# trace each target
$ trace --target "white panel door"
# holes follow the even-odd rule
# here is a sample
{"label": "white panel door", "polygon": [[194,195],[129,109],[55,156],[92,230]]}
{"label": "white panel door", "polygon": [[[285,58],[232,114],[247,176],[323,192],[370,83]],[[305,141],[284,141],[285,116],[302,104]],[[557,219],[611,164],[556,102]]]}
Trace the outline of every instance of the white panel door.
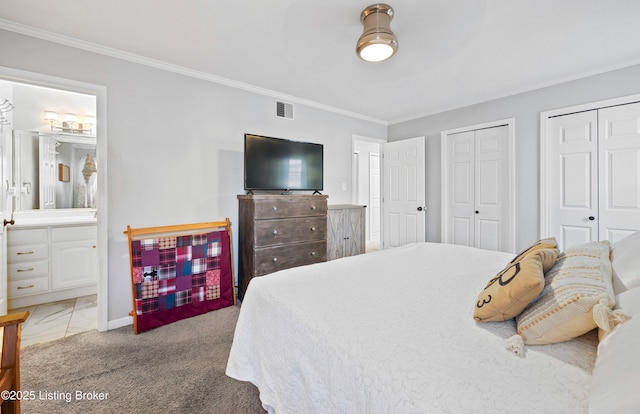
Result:
{"label": "white panel door", "polygon": [[445,195],[445,225],[443,242],[469,246],[498,251],[511,251],[509,198],[510,194],[509,178],[509,127],[505,125],[448,134],[446,136],[446,149],[443,163],[446,170]]}
{"label": "white panel door", "polygon": [[0,184],[2,188],[0,191],[0,220],[3,224],[0,230],[0,316],[8,314],[8,294],[7,271],[7,240],[6,223],[10,220],[12,213],[11,205],[12,197],[8,194],[9,180],[10,175],[7,166],[11,164],[7,161],[8,146],[9,139],[0,133]]}
{"label": "white panel door", "polygon": [[367,209],[369,220],[369,241],[379,242],[380,238],[381,197],[380,184],[380,157],[379,153],[369,153],[370,179],[370,184],[369,197],[370,203],[367,207]]}
{"label": "white panel door", "polygon": [[40,210],[49,209],[56,209],[55,196],[55,186],[57,181],[56,150],[58,142],[52,136],[42,135],[39,138],[39,186]]}
{"label": "white panel door", "polygon": [[384,144],[383,172],[384,170],[383,187],[384,191],[383,204],[383,248],[389,248],[404,245],[409,243],[425,241],[426,236],[425,219],[425,137],[418,137]]}
{"label": "white panel door", "polygon": [[598,217],[599,229],[599,239],[605,239],[615,242],[640,229],[640,103],[625,105],[600,109],[598,113],[599,117],[599,172],[600,192]]}
{"label": "white panel door", "polygon": [[597,240],[598,193],[597,176],[597,110],[556,117],[549,120],[549,129],[550,137],[548,149],[552,155],[548,164],[549,188],[549,204],[550,218],[549,222],[550,234],[556,237],[561,249],[593,240]]}
{"label": "white panel door", "polygon": [[450,231],[445,242],[460,245],[475,246],[475,186],[474,182],[475,138],[475,131],[468,131],[450,135],[447,142],[449,157],[448,165],[450,181],[452,187],[449,193],[448,208],[448,215]]}
{"label": "white panel door", "polygon": [[475,131],[475,212],[476,216],[475,227],[475,246],[483,249],[499,251],[506,251],[509,244],[508,203],[505,197],[510,193],[507,184],[509,175],[508,162],[508,126],[493,127]]}

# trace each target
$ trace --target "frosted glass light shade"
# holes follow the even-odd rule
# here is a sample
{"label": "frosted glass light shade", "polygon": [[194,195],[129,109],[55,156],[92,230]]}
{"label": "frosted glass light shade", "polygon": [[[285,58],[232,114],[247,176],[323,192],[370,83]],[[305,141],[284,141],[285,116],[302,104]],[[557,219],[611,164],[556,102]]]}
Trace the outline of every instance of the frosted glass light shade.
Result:
{"label": "frosted glass light shade", "polygon": [[389,45],[384,43],[374,43],[364,47],[360,52],[360,56],[363,60],[371,62],[377,62],[385,60],[392,56],[394,52],[393,48]]}
{"label": "frosted glass light shade", "polygon": [[45,111],[45,116],[44,120],[49,121],[57,121],[58,119],[58,113],[54,111]]}

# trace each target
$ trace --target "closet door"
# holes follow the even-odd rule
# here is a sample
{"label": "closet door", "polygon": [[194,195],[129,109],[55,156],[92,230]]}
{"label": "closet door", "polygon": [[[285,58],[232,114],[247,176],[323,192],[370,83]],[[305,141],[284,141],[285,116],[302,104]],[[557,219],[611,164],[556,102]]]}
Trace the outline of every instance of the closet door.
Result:
{"label": "closet door", "polygon": [[508,130],[506,126],[488,128],[475,131],[475,207],[476,247],[484,249],[505,251],[508,244],[508,205],[506,197],[509,191],[507,183],[509,171],[508,166]]}
{"label": "closet door", "polygon": [[599,109],[599,175],[600,189],[599,212],[599,238],[615,242],[640,229],[640,103]]}
{"label": "closet door", "polygon": [[457,133],[447,134],[446,157],[447,180],[451,188],[447,190],[445,209],[446,224],[444,242],[499,251],[510,251],[509,222],[509,159],[508,126],[500,126]]}
{"label": "closet door", "polygon": [[448,230],[446,243],[469,246],[475,246],[475,192],[474,173],[475,165],[475,131],[469,131],[449,135],[447,141],[449,160],[447,167],[449,180],[452,187],[447,200]]}
{"label": "closet door", "polygon": [[608,107],[548,118],[547,159],[547,186],[546,191],[548,214],[548,227],[546,235],[557,237],[561,249],[595,240],[608,240],[613,243],[640,229],[640,102]]}
{"label": "closet door", "polygon": [[597,110],[560,116],[549,119],[549,140],[548,149],[550,156],[548,164],[548,178],[549,234],[556,237],[561,248],[586,242],[597,239],[598,229],[597,223],[598,209],[597,118]]}

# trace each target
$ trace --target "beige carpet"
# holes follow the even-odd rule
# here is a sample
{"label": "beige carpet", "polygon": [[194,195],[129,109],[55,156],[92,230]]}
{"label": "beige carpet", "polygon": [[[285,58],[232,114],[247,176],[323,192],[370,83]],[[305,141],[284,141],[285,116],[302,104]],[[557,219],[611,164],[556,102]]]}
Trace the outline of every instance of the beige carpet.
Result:
{"label": "beige carpet", "polygon": [[239,308],[233,306],[181,321],[134,336],[132,326],[102,333],[90,331],[55,341],[26,347],[21,353],[22,391],[32,391],[33,401],[22,401],[22,413],[55,413],[263,413],[257,390],[252,384],[231,379],[224,374]]}

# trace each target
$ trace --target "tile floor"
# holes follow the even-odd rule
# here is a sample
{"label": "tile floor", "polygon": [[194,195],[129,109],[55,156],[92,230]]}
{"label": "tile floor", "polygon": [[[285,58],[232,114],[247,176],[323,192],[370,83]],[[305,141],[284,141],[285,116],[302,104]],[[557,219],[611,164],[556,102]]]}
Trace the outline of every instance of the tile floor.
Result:
{"label": "tile floor", "polygon": [[31,314],[22,327],[21,348],[37,343],[41,343],[61,338],[89,330],[97,329],[97,295],[87,296],[10,310],[10,312],[20,312],[28,310]]}

